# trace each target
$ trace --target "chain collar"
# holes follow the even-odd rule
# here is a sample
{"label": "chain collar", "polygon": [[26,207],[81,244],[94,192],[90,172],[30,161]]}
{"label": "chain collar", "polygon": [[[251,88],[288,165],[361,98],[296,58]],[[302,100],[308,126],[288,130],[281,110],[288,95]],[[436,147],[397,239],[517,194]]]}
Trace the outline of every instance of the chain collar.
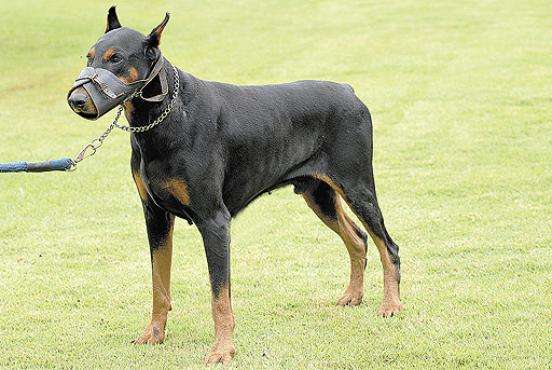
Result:
{"label": "chain collar", "polygon": [[[152,129],[162,123],[171,111],[178,95],[180,84],[178,71],[176,67],[172,65],[174,76],[174,90],[172,94],[168,105],[158,118],[157,118],[152,122],[144,126],[139,126],[135,127],[121,124],[118,123],[124,108],[122,103],[117,110],[115,118],[105,131],[97,138],[93,140],[81,150],[81,151],[72,161],[72,166],[70,170],[76,169],[76,165],[83,160],[94,155],[115,127],[123,131],[131,133],[143,133]],[[125,102],[136,97],[144,98],[142,94],[142,88],[130,96]]]}
{"label": "chain collar", "polygon": [[[135,127],[126,125],[122,125],[118,123],[118,119],[123,108],[123,106],[121,105],[115,120],[112,122],[112,126],[124,131],[131,133],[141,133],[146,132],[163,122],[168,115],[171,111],[178,95],[179,88],[180,84],[178,71],[176,67],[173,66],[174,80],[174,90],[171,96],[169,104],[157,119],[147,125]],[[142,91],[143,87],[135,93],[130,97],[127,100],[137,97],[143,98]]]}

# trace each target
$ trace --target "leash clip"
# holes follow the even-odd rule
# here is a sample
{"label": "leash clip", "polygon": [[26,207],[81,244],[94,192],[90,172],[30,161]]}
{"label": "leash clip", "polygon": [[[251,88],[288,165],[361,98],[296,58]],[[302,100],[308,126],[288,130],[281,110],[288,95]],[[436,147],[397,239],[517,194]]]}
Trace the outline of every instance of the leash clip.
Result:
{"label": "leash clip", "polygon": [[86,145],[80,153],[73,160],[74,164],[76,164],[89,157],[93,156],[101,145],[101,143],[96,143],[96,139],[91,143]]}
{"label": "leash clip", "polygon": [[87,144],[75,158],[71,160],[71,166],[68,170],[68,171],[72,171],[76,170],[76,168],[77,164],[85,159],[93,156],[96,152],[99,147],[101,147],[102,143],[102,142],[97,139],[94,139],[91,143]]}

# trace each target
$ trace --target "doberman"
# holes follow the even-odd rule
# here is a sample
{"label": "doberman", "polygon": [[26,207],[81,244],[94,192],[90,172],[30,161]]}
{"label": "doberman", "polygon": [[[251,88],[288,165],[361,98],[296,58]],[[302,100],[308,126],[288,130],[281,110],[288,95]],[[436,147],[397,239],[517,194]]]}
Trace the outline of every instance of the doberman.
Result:
{"label": "doberman", "polygon": [[[358,217],[376,245],[383,267],[384,297],[378,313],[385,317],[398,313],[402,308],[399,296],[400,268],[399,249],[386,230],[376,196],[372,163],[372,122],[370,113],[348,84],[320,81],[309,81],[257,86],[242,86],[202,80],[176,68],[160,54],[159,43],[169,15],[147,36],[121,25],[113,6],[108,12],[106,32],[88,52],[88,68],[108,71],[127,84],[142,80],[147,82],[139,94],[125,95],[124,112],[131,127],[144,127],[172,106],[163,122],[149,131],[131,134],[131,170],[143,206],[151,254],[153,289],[153,305],[151,319],[144,332],[133,343],[158,344],[164,341],[167,315],[171,308],[170,279],[173,229],[175,216],[195,224],[202,235],[209,270],[215,337],[214,345],[205,358],[206,363],[228,363],[236,353],[232,338],[235,324],[230,295],[230,220],[261,194],[286,185],[292,185],[322,222],[342,238],[350,258],[350,283],[337,305],[360,305],[363,295],[363,277],[366,265],[367,235],[345,213],[343,200]],[[98,116],[98,110],[88,90],[80,86],[71,91],[68,100],[74,111],[87,118]],[[152,69],[162,59],[162,76],[151,79]],[[166,96],[152,101],[143,97]]]}

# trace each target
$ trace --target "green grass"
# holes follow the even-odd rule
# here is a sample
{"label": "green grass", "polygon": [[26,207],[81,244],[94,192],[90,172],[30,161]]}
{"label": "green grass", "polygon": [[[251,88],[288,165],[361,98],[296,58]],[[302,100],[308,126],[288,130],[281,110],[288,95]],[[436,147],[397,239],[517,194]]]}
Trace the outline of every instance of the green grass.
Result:
{"label": "green grass", "polygon": [[[248,84],[320,78],[350,83],[372,111],[375,125],[375,168],[379,197],[389,231],[401,247],[403,266],[402,298],[406,309],[397,318],[381,319],[375,315],[382,295],[382,274],[375,247],[370,249],[363,306],[349,310],[333,306],[348,282],[348,256],[338,237],[325,228],[291,189],[278,191],[257,201],[233,222],[233,302],[237,320],[235,368],[449,368],[453,367],[550,368],[552,355],[552,130],[552,34],[550,1],[389,1],[240,1],[235,3],[118,0],[118,10],[122,23],[145,32],[161,21],[164,10],[173,12],[161,46],[166,56],[179,67],[201,78]],[[128,343],[144,329],[150,309],[150,261],[140,204],[130,175],[128,135],[115,132],[94,159],[83,163],[75,174],[0,175],[0,367],[198,368],[213,339],[206,263],[198,232],[183,222],[177,223],[173,277],[174,309],[170,315],[166,343],[157,347],[137,347]],[[84,55],[103,30],[109,1],[3,1],[0,5],[0,133],[0,160],[41,160],[73,153],[106,126],[112,114],[93,124],[78,118],[66,107],[65,94],[85,60]]]}

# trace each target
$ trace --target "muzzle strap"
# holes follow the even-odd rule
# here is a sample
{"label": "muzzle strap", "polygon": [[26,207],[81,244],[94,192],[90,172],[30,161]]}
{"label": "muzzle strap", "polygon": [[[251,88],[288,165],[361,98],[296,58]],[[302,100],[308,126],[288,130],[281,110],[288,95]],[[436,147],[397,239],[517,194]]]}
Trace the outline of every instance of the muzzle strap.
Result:
{"label": "muzzle strap", "polygon": [[[154,102],[162,102],[168,93],[168,86],[166,72],[164,68],[165,57],[160,56],[153,66],[148,77],[146,79],[134,81],[130,83],[126,83],[110,71],[102,68],[85,67],[81,72],[70,90],[68,96],[78,87],[84,88],[90,97],[97,111],[96,117],[90,117],[95,120],[127,99],[134,97],[139,97],[145,101]],[[144,97],[142,93],[144,88],[156,77],[160,78],[159,79],[161,90],[160,94],[148,97]]]}
{"label": "muzzle strap", "polygon": [[[164,57],[160,56],[158,60],[155,64],[151,72],[149,77],[145,81],[144,85],[140,88],[139,93],[140,98],[146,101],[151,102],[162,102],[168,93],[168,84],[166,72],[164,68]],[[142,93],[143,89],[157,76],[159,80],[161,88],[161,93],[157,95],[149,97],[144,97]]]}

